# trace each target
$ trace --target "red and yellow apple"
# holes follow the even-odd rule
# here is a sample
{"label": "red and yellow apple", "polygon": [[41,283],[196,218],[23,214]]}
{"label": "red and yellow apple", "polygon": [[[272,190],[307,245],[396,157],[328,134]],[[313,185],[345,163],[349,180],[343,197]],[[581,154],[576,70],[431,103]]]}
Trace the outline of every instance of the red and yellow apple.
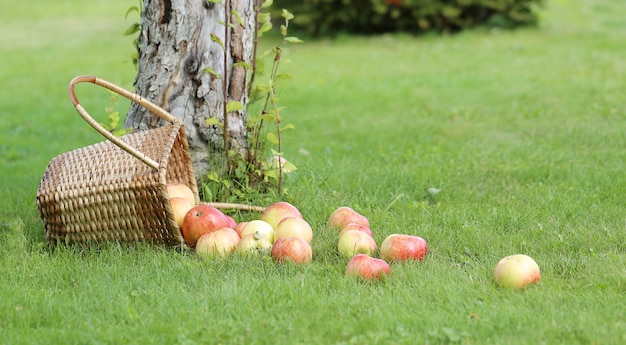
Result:
{"label": "red and yellow apple", "polygon": [[176,221],[179,228],[182,228],[183,222],[186,215],[193,207],[193,206],[187,199],[179,197],[173,197],[175,198],[170,198],[170,202],[174,215]]}
{"label": "red and yellow apple", "polygon": [[403,234],[393,234],[385,238],[380,247],[380,257],[386,261],[393,262],[411,260],[422,260],[428,251],[428,246],[426,241],[422,237]]}
{"label": "red and yellow apple", "polygon": [[220,256],[223,257],[230,255],[235,249],[240,239],[239,235],[231,228],[223,228],[207,233],[201,236],[196,243],[195,250],[196,254],[202,257]]}
{"label": "red and yellow apple", "polygon": [[528,256],[523,254],[518,254],[505,257],[498,262],[494,268],[493,277],[496,284],[502,287],[517,290],[523,289],[528,286],[539,282],[541,278],[540,270],[538,265],[535,260]]}
{"label": "red and yellow apple", "polygon": [[339,233],[339,237],[344,233],[351,230],[356,230],[364,232],[370,236],[371,237],[373,237],[373,234],[370,228],[367,226],[360,224],[352,223],[350,223],[342,227]]}
{"label": "red and yellow apple", "polygon": [[354,255],[361,254],[373,255],[376,251],[377,247],[375,240],[370,236],[364,232],[356,230],[350,230],[341,235],[338,240],[338,251],[340,256],[344,258],[352,258]]}
{"label": "red and yellow apple", "polygon": [[184,218],[181,230],[184,238],[191,247],[195,246],[199,238],[203,235],[219,229],[229,227],[229,221],[221,211],[211,206],[204,204],[199,204],[188,211]]}
{"label": "red and yellow apple", "polygon": [[287,237],[298,237],[303,239],[310,243],[313,238],[313,232],[310,224],[301,218],[293,217],[286,217],[278,223],[274,233],[274,240]]}
{"label": "red and yellow apple", "polygon": [[196,199],[195,195],[191,189],[191,188],[186,185],[182,183],[172,183],[167,185],[167,191],[170,198],[175,198],[177,197],[186,199],[193,205],[191,206],[196,206]]}
{"label": "red and yellow apple", "polygon": [[381,279],[391,274],[391,268],[387,262],[381,259],[374,258],[365,254],[357,254],[348,261],[345,272],[346,276],[358,277],[365,280],[376,280]]}
{"label": "red and yellow apple", "polygon": [[363,225],[369,228],[370,226],[368,219],[351,208],[346,206],[342,206],[335,210],[330,216],[327,223],[329,227],[338,229],[339,230],[348,224],[353,223]]}
{"label": "red and yellow apple", "polygon": [[241,229],[240,234],[241,237],[244,237],[250,234],[260,233],[263,236],[267,238],[270,242],[274,243],[274,234],[275,230],[270,224],[262,220],[253,220],[249,222]]}
{"label": "red and yellow apple", "polygon": [[273,245],[271,251],[271,255],[274,261],[279,262],[290,261],[296,264],[302,264],[312,262],[312,249],[309,243],[302,238],[292,237],[287,237],[276,240]]}
{"label": "red and yellow apple", "polygon": [[248,222],[244,221],[245,222],[240,222],[235,225],[234,229],[241,237],[241,231],[246,224],[248,224]]}
{"label": "red and yellow apple", "polygon": [[269,255],[271,251],[272,245],[269,239],[268,239],[260,233],[257,232],[253,234],[249,234],[241,238],[238,243],[235,249],[235,252],[244,255]]}
{"label": "red and yellow apple", "polygon": [[268,223],[275,229],[280,221],[286,217],[290,217],[303,218],[301,213],[296,207],[289,203],[280,201],[270,205],[261,213],[260,219]]}

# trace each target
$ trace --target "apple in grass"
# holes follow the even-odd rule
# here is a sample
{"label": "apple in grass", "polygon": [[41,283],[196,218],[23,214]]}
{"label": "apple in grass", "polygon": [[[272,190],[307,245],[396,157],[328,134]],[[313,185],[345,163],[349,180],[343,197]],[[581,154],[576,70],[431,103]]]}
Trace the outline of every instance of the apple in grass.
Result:
{"label": "apple in grass", "polygon": [[235,249],[240,239],[239,235],[231,228],[222,228],[202,235],[198,240],[195,247],[195,251],[198,256],[205,258],[215,256],[225,257],[231,254]]}
{"label": "apple in grass", "polygon": [[335,210],[330,216],[328,220],[328,226],[338,229],[342,228],[348,224],[353,223],[363,225],[369,228],[370,227],[369,220],[364,216],[360,214],[351,208],[346,206],[342,206]]}
{"label": "apple in grass", "polygon": [[313,232],[310,224],[301,218],[293,217],[286,217],[278,223],[274,233],[274,239],[276,240],[280,238],[291,237],[298,237],[303,239],[310,243],[313,238]]}
{"label": "apple in grass", "polygon": [[284,237],[276,240],[273,244],[271,251],[271,255],[274,261],[281,262],[290,261],[296,264],[302,264],[312,262],[312,249],[309,243],[302,238],[294,237]]}
{"label": "apple in grass", "polygon": [[196,198],[194,193],[191,188],[186,185],[182,183],[172,183],[167,185],[167,191],[170,198],[177,198],[175,197],[183,198],[187,200],[194,206],[196,205]]}
{"label": "apple in grass", "polygon": [[375,240],[370,236],[364,232],[356,230],[349,230],[341,235],[338,240],[338,251],[340,256],[344,258],[352,258],[354,255],[361,254],[373,255],[376,251],[377,247]]}
{"label": "apple in grass", "polygon": [[174,215],[176,221],[179,228],[182,228],[183,222],[186,215],[193,207],[193,206],[187,199],[179,197],[173,197],[175,198],[170,198],[170,202]]}
{"label": "apple in grass", "polygon": [[280,201],[270,205],[263,211],[259,219],[268,223],[275,229],[280,221],[287,217],[304,218],[300,212],[296,207],[289,203]]}
{"label": "apple in grass", "polygon": [[339,233],[339,238],[344,233],[351,230],[356,230],[361,231],[367,234],[371,237],[373,237],[373,234],[370,228],[367,226],[360,224],[352,223],[350,223],[341,228],[341,229]]}
{"label": "apple in grass", "polygon": [[230,223],[225,214],[213,207],[205,204],[198,204],[188,211],[183,220],[183,224],[181,229],[183,237],[190,246],[193,247],[201,236],[219,229],[229,227]]}
{"label": "apple in grass", "polygon": [[514,255],[508,256],[499,261],[494,268],[493,277],[496,284],[502,287],[517,290],[523,289],[532,284],[539,282],[541,278],[540,270],[538,264],[529,256],[522,254],[518,254]]}
{"label": "apple in grass", "polygon": [[241,236],[241,230],[242,230],[244,226],[248,224],[248,222],[244,221],[245,222],[240,222],[236,224],[237,225],[233,228],[243,239],[243,236]]}
{"label": "apple in grass", "polygon": [[422,260],[428,251],[428,246],[426,241],[422,237],[403,234],[392,234],[385,238],[381,244],[380,251],[380,257],[385,260],[392,262],[411,260]]}
{"label": "apple in grass", "polygon": [[259,232],[255,232],[257,233],[247,235],[241,238],[238,243],[235,249],[235,252],[244,255],[269,255],[271,251],[272,246],[272,242],[264,236]]}
{"label": "apple in grass", "polygon": [[243,227],[240,232],[240,236],[242,237],[259,232],[262,236],[266,237],[272,244],[274,241],[274,235],[275,231],[273,227],[268,223],[262,220],[252,220]]}
{"label": "apple in grass", "polygon": [[381,259],[374,258],[365,254],[357,254],[348,261],[345,272],[347,276],[357,277],[369,281],[381,279],[391,274],[391,269],[388,263]]}

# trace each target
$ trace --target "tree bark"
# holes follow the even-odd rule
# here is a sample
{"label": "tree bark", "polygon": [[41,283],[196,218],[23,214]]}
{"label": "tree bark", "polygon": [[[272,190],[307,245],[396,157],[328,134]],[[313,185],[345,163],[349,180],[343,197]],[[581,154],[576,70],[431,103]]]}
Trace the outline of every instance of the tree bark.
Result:
{"label": "tree bark", "polygon": [[[234,25],[229,32],[229,43],[225,40],[225,2],[214,3],[203,0],[144,0],[139,44],[138,71],[135,83],[135,92],[159,105],[183,121],[188,137],[194,172],[199,181],[210,171],[213,156],[219,155],[224,158],[224,139],[229,137],[228,144],[231,150],[237,150],[246,157],[247,151],[245,107],[248,101],[247,85],[251,74],[244,66],[232,66],[238,62],[251,62],[256,23],[254,11],[254,0],[230,0],[230,9],[238,12],[243,24],[239,24],[236,15],[231,15],[230,22]],[[139,130],[144,130],[161,126],[161,120],[136,104],[132,104],[124,127]],[[224,79],[227,83],[227,101],[237,101],[242,103],[244,109],[227,114],[227,123],[224,123]],[[222,129],[215,125],[207,125],[206,120],[215,116],[228,132],[228,136],[224,136]],[[224,50],[210,35],[215,35],[227,48],[226,66],[224,66]],[[218,73],[221,79],[207,72],[206,67]]]}

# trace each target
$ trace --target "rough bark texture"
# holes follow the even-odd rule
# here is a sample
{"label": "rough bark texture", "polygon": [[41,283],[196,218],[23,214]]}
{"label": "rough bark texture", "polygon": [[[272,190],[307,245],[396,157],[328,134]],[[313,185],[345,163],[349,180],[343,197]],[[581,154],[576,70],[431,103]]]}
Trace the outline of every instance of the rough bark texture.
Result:
{"label": "rough bark texture", "polygon": [[[239,12],[244,25],[239,25],[235,16],[231,16],[230,45],[225,40],[225,3],[212,3],[205,0],[144,0],[138,71],[136,82],[136,92],[167,110],[173,115],[183,120],[188,136],[195,175],[200,181],[210,169],[210,155],[224,155],[224,134],[218,126],[206,126],[206,119],[216,116],[223,124],[223,81],[203,70],[208,67],[223,77],[228,76],[228,101],[240,101],[245,106],[249,100],[246,87],[250,74],[244,67],[231,65],[239,61],[251,62],[255,23],[254,0],[230,0],[230,8]],[[245,110],[229,113],[227,127],[230,139],[229,147],[247,155]],[[134,103],[129,110],[125,127],[142,130],[161,126],[160,120]],[[222,47],[211,39],[212,33],[228,46],[228,61],[224,68],[224,53]]]}

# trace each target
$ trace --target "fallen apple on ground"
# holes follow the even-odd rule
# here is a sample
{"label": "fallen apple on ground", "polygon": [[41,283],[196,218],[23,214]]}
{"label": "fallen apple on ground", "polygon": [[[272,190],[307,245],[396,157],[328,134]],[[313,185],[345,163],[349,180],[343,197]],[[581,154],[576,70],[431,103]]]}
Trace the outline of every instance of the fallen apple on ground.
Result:
{"label": "fallen apple on ground", "polygon": [[376,251],[377,247],[375,240],[364,232],[356,230],[349,230],[341,235],[338,240],[338,251],[340,256],[344,258],[352,258],[354,255],[361,254],[373,255]]}
{"label": "fallen apple on ground", "polygon": [[496,284],[502,287],[516,290],[523,289],[529,285],[539,282],[541,278],[540,270],[538,265],[535,260],[528,256],[523,254],[517,254],[515,255],[507,256],[499,261],[494,268],[493,277]]}
{"label": "fallen apple on ground", "polygon": [[191,247],[195,246],[199,238],[203,235],[219,229],[229,227],[230,223],[225,214],[213,207],[205,204],[198,204],[188,211],[184,218],[181,230],[184,238]]}
{"label": "fallen apple on ground", "polygon": [[259,232],[253,234],[249,234],[241,238],[238,243],[235,249],[235,252],[244,255],[269,255],[271,251],[272,247],[272,243],[264,236]]}
{"label": "fallen apple on ground", "polygon": [[351,230],[356,230],[361,231],[367,234],[371,237],[373,237],[373,234],[370,228],[367,226],[360,224],[353,223],[349,223],[342,228],[341,229],[339,233],[339,237],[344,233]]}
{"label": "fallen apple on ground", "polygon": [[192,206],[196,206],[196,199],[195,195],[191,189],[191,188],[184,184],[180,183],[172,183],[167,185],[167,191],[170,198],[174,198],[178,197],[183,198],[189,201]]}
{"label": "fallen apple on ground", "polygon": [[170,198],[170,202],[174,215],[176,221],[179,228],[182,228],[183,222],[186,215],[193,207],[193,206],[187,199],[179,197],[173,197],[175,198]]}
{"label": "fallen apple on ground", "polygon": [[287,237],[298,237],[303,239],[310,243],[313,238],[313,232],[310,224],[301,218],[293,217],[286,217],[278,223],[274,233],[274,240]]}
{"label": "fallen apple on ground", "polygon": [[348,224],[352,223],[359,224],[370,227],[369,220],[365,217],[352,209],[352,208],[346,206],[342,206],[335,210],[330,216],[327,223],[329,227],[335,228],[339,230]]}
{"label": "fallen apple on ground", "polygon": [[345,272],[347,276],[359,277],[365,280],[376,280],[381,279],[391,274],[391,269],[388,263],[381,259],[374,258],[365,254],[357,254],[348,261]]}
{"label": "fallen apple on ground", "polygon": [[380,247],[380,257],[385,260],[391,262],[410,260],[422,260],[428,252],[428,246],[426,241],[422,237],[403,234],[393,234],[385,238]]}
{"label": "fallen apple on ground", "polygon": [[254,234],[258,232],[263,236],[267,238],[271,243],[274,243],[274,235],[275,231],[273,227],[268,223],[262,220],[253,220],[249,222],[241,229],[240,234],[241,237],[244,237],[250,234]]}
{"label": "fallen apple on ground", "polygon": [[268,223],[275,229],[280,221],[286,217],[290,217],[303,218],[301,213],[296,207],[289,203],[281,201],[270,205],[263,211],[259,219]]}
{"label": "fallen apple on ground", "polygon": [[224,257],[230,255],[235,249],[240,239],[239,235],[231,228],[223,228],[207,233],[201,236],[196,243],[195,250],[196,254],[203,258],[214,256],[219,256]]}
{"label": "fallen apple on ground", "polygon": [[274,261],[279,262],[283,262],[288,260],[296,264],[302,264],[312,262],[312,250],[310,244],[302,238],[292,237],[288,237],[286,238],[281,238],[274,242],[271,251],[271,255]]}

